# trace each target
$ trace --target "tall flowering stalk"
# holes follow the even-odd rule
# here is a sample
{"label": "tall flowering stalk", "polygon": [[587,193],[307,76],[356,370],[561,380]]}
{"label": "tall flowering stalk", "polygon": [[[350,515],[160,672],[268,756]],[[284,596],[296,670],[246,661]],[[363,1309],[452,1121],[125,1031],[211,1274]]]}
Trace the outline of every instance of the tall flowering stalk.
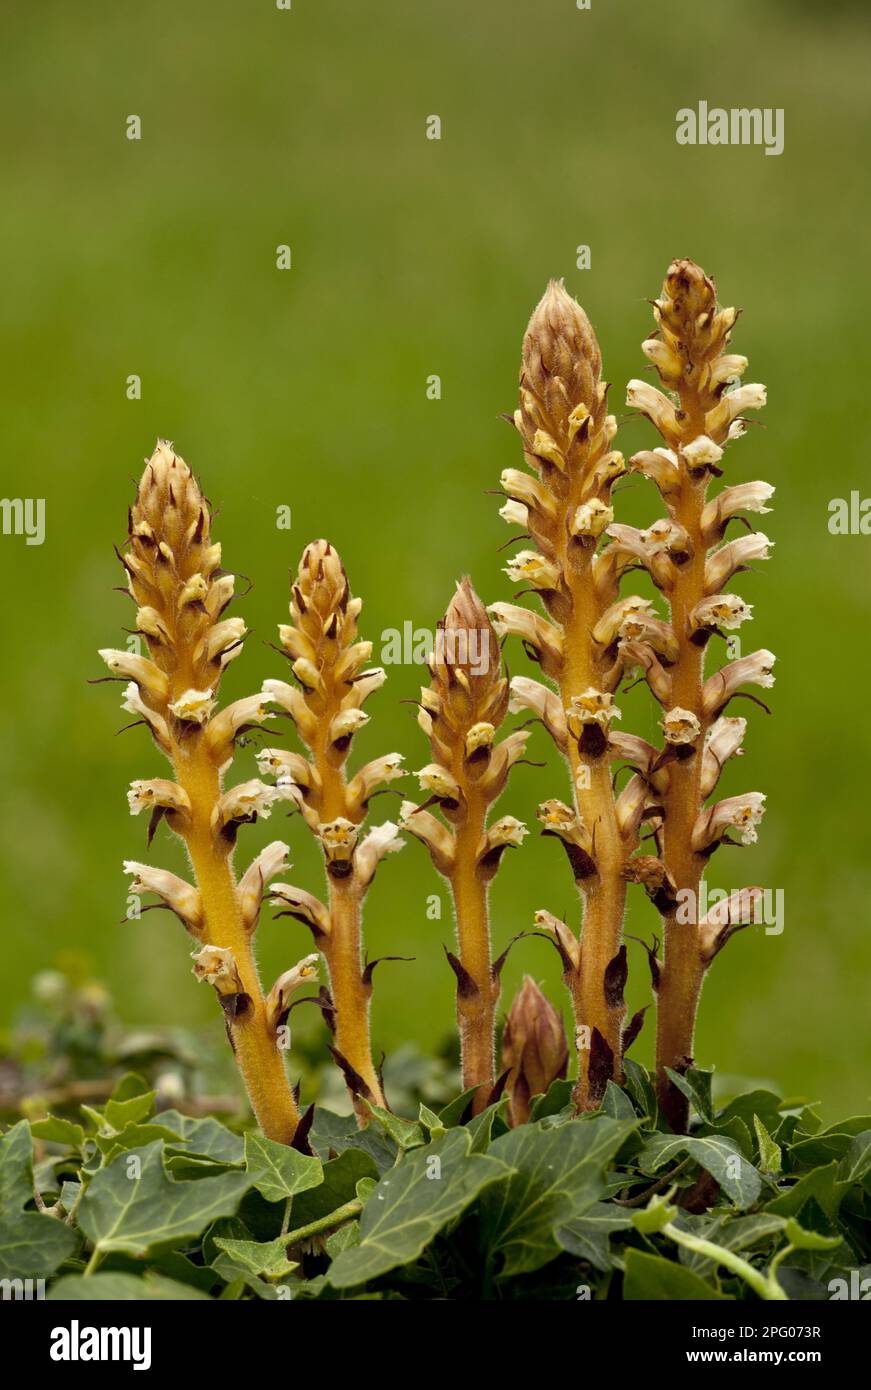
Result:
{"label": "tall flowering stalk", "polygon": [[530,472],[507,468],[500,481],[508,500],[499,513],[510,524],[519,526],[537,549],[522,549],[507,566],[509,577],[537,593],[547,617],[507,602],[490,606],[498,634],[516,634],[557,690],[522,676],[511,680],[512,708],[532,711],[545,725],[570,766],[573,806],[551,799],[538,809],[545,833],[562,839],[584,904],[581,941],[566,924],[542,910],[536,922],[555,936],[572,1000],[579,1053],[579,1075],[575,1096],[579,1109],[595,1108],[609,1079],[622,1080],[622,1054],[631,1037],[624,1034],[626,958],[622,937],[628,858],[635,847],[647,797],[647,782],[635,775],[617,797],[612,786],[613,721],[621,717],[613,696],[625,668],[636,664],[640,653],[625,626],[630,619],[647,624],[650,605],[638,597],[618,598],[619,578],[636,560],[622,545],[601,540],[613,521],[612,487],[626,471],[622,454],[612,448],[617,422],[607,411],[607,384],[601,380],[601,352],[586,313],[558,282],[552,281],[530,320],[523,343],[519,407],[514,416]]}
{"label": "tall flowering stalk", "polygon": [[[748,360],[727,350],[737,310],[717,308],[715,284],[692,260],[676,260],[670,267],[654,311],[659,332],[641,345],[669,394],[639,380],[629,382],[627,403],[644,413],[660,433],[665,447],[635,455],[630,466],[656,483],[669,514],[643,533],[623,526],[623,543],[635,549],[669,604],[668,669],[650,652],[644,669],[652,691],[663,707],[664,751],[636,747],[637,765],[649,778],[662,814],[658,828],[659,856],[635,861],[636,870],[664,917],[664,959],[657,975],[657,1082],[661,1108],[675,1131],[686,1127],[688,1104],[665,1070],[685,1071],[692,1059],[695,1019],[705,971],[730,934],[753,917],[759,890],[743,890],[698,921],[698,891],[709,857],[722,843],[753,842],[766,798],[755,791],[707,805],[726,761],[740,753],[747,722],[725,712],[745,685],[772,686],[774,656],[767,649],[738,657],[705,678],[705,655],[710,640],[738,628],[751,614],[750,604],[725,589],[734,575],[767,558],[771,542],[747,523],[743,513],[765,513],[774,488],[761,480],[729,486],[708,499],[710,483],[721,476],[725,446],[745,433],[745,412],[765,405],[765,387],[739,384]],[[731,522],[743,522],[748,532],[725,540]]]}
{"label": "tall flowering stalk", "polygon": [[[496,743],[496,735],[508,711],[509,693],[495,632],[468,578],[461,581],[437,633],[436,648],[430,661],[431,685],[422,689],[418,722],[429,738],[433,760],[417,772],[426,799],[419,807],[409,800],[401,806],[401,825],[427,846],[436,869],[449,881],[455,909],[458,955],[447,952],[457,982],[457,1015],[461,1044],[464,1088],[478,1088],[472,1107],[478,1111],[487,1105],[494,1083],[494,1017],[500,991],[500,973],[504,956],[492,961],[488,909],[488,889],[507,847],[521,844],[526,826],[509,814],[488,824],[490,808],[503,791],[511,766],[522,756],[529,735],[521,730]],[[437,804],[447,825],[426,808]]]}
{"label": "tall flowering stalk", "polygon": [[133,893],[153,893],[178,916],[195,941],[194,974],[213,985],[223,1008],[228,1035],[262,1133],[277,1141],[292,1143],[300,1119],[287,1076],[278,1038],[295,988],[315,976],[313,956],[286,972],[264,997],[252,947],[267,881],[286,868],[287,845],[276,841],[261,852],[238,881],[232,863],[239,825],[265,817],[286,792],[253,779],[225,790],[223,781],[240,735],[271,717],[261,694],[243,698],[217,711],[218,684],[227,665],[240,651],[246,632],[243,619],[223,617],[234,592],[234,577],[221,569],[221,546],[210,539],[210,509],[187,465],[166,442],[159,442],[145,469],[129,519],[128,547],[121,557],[136,606],[136,635],[148,645],[149,658],[128,650],[101,650],[112,677],[126,683],[123,708],[148,727],[156,744],[172,765],[175,779],[135,780],[128,794],[131,813],[150,812],[149,843],[161,819],[185,842],[196,886],[167,871],[132,861],[125,863]]}
{"label": "tall flowering stalk", "polygon": [[373,793],[403,773],[401,754],[393,753],[370,761],[348,780],[345,767],[355,733],[369,720],[362,705],[386,680],[382,668],[366,668],[372,653],[372,642],[357,640],[357,623],[363,600],[352,596],[341,559],[327,540],[317,540],[305,548],[292,589],[290,612],[292,623],[279,626],[281,648],[289,660],[295,684],[275,679],[264,682],[263,698],[278,705],[292,720],[309,756],[278,748],[266,748],[257,756],[260,772],[275,777],[277,790],[292,797],[323,850],[329,892],[326,904],[304,890],[279,882],[271,886],[271,902],[308,925],[328,965],[330,989],[321,993],[325,1013],[334,1033],[333,1055],[343,1072],[359,1117],[364,1124],[368,1113],[363,1101],[385,1106],[382,1083],[372,1058],[369,1015],[374,964],[363,959],[361,918],[363,901],[381,858],[403,847],[395,823],[389,821],[360,836]]}

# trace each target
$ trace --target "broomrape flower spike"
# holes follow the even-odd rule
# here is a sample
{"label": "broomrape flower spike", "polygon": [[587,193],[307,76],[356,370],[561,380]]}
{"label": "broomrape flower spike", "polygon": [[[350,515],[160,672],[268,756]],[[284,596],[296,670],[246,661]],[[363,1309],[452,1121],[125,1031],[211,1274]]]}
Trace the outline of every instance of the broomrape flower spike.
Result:
{"label": "broomrape flower spike", "polygon": [[[619,597],[618,586],[624,570],[645,562],[672,566],[666,550],[682,545],[682,536],[648,537],[614,525],[612,486],[627,471],[622,455],[612,447],[617,422],[608,412],[598,343],[585,313],[559,282],[552,281],[532,316],[523,341],[519,408],[514,416],[529,472],[507,469],[500,480],[510,501],[524,507],[523,526],[536,548],[522,551],[508,567],[508,574],[536,591],[545,615],[500,602],[490,608],[498,635],[517,634],[554,689],[525,677],[515,677],[511,686],[512,709],[529,710],[543,723],[570,767],[574,806],[548,801],[538,812],[544,833],[562,840],[584,905],[581,941],[567,927],[553,935],[561,955],[581,1045],[575,1101],[580,1110],[597,1106],[609,1079],[622,1081],[625,955],[621,942],[626,890],[625,868],[645,812],[646,784],[637,778],[617,800],[610,779],[615,723],[621,716],[613,698],[624,671],[636,667],[642,657],[667,677],[651,642],[657,620],[647,599]],[[645,619],[634,642],[620,628],[631,615]],[[659,471],[675,471],[675,465],[658,459]],[[520,519],[510,510],[506,520]]]}
{"label": "broomrape flower spike", "polygon": [[224,1011],[228,1035],[257,1120],[266,1137],[290,1144],[300,1120],[251,948],[266,880],[286,867],[286,846],[277,842],[261,853],[237,884],[232,857],[238,825],[269,813],[275,790],[254,781],[224,791],[222,783],[240,733],[269,717],[261,696],[245,698],[215,714],[220,675],[239,650],[246,631],[242,619],[222,617],[233,596],[233,576],[221,570],[221,547],[210,539],[210,508],[188,466],[168,442],[160,441],[145,468],[131,512],[127,548],[121,557],[137,609],[137,630],[148,646],[148,658],[110,649],[100,653],[112,674],[127,682],[122,706],[148,727],[156,744],[172,765],[176,780],[160,778],[134,781],[127,795],[131,813],[150,812],[149,840],[162,819],[186,844],[196,886],[169,872],[131,861],[123,867],[132,876],[131,892],[153,893],[177,915],[198,943],[193,973],[214,987]]}
{"label": "broomrape flower spike", "polygon": [[696,1014],[705,971],[737,924],[733,914],[711,915],[702,923],[682,921],[677,902],[678,891],[695,903],[707,859],[723,843],[753,843],[764,808],[764,795],[756,791],[707,805],[726,760],[739,755],[747,721],[724,714],[731,700],[746,684],[773,685],[773,653],[762,650],[729,663],[704,679],[705,652],[711,636],[735,629],[752,615],[742,597],[722,590],[735,575],[767,558],[772,543],[759,531],[725,540],[729,521],[746,513],[766,513],[774,488],[761,480],[728,486],[709,499],[709,486],[724,473],[726,446],[744,432],[744,413],[765,406],[765,387],[737,384],[747,368],[747,359],[726,351],[737,311],[717,308],[714,282],[691,260],[677,260],[670,266],[654,312],[658,332],[641,347],[660,375],[665,394],[646,382],[630,381],[626,400],[652,421],[667,447],[637,455],[629,464],[658,486],[671,525],[684,539],[681,553],[672,552],[663,568],[646,566],[668,602],[672,645],[665,683],[653,662],[639,664],[664,711],[661,724],[667,749],[653,762],[660,818],[657,825],[660,873],[652,875],[630,865],[630,874],[647,887],[663,916],[664,955],[657,987],[657,1085],[661,1109],[676,1132],[687,1127],[687,1101],[669,1079],[666,1068],[682,1073],[691,1062]]}
{"label": "broomrape flower spike", "polygon": [[[457,983],[457,1019],[460,1032],[464,1089],[478,1088],[472,1105],[477,1113],[488,1105],[495,1081],[494,1052],[494,1018],[500,992],[501,959],[492,961],[487,892],[506,848],[520,846],[527,827],[510,815],[488,824],[489,811],[504,789],[511,768],[523,755],[529,734],[518,730],[497,743],[496,736],[509,708],[508,682],[503,675],[497,635],[468,577],[462,579],[438,630],[435,651],[430,662],[431,684],[421,692],[419,723],[429,739],[433,760],[417,773],[426,800],[420,805],[402,803],[401,827],[428,846],[435,867],[449,881],[455,910],[458,953],[447,952]],[[440,820],[426,808],[436,804],[445,820]]]}
{"label": "broomrape flower spike", "polygon": [[354,735],[369,719],[361,705],[385,680],[383,669],[367,667],[372,653],[372,642],[357,640],[357,622],[363,601],[352,596],[340,557],[328,541],[318,540],[305,547],[292,588],[289,623],[279,626],[279,637],[296,684],[270,679],[264,683],[264,697],[290,717],[309,755],[267,748],[257,757],[261,774],[275,776],[278,793],[291,796],[323,852],[328,889],[326,904],[292,884],[273,884],[272,904],[309,926],[328,967],[329,989],[321,992],[334,1034],[332,1052],[350,1090],[360,1124],[365,1124],[370,1114],[365,1102],[386,1106],[381,1081],[372,1057],[369,1021],[373,966],[364,964],[361,921],[363,900],[381,859],[403,848],[397,825],[389,821],[363,834],[371,796],[404,773],[401,754],[391,753],[369,762],[348,779],[345,768]]}

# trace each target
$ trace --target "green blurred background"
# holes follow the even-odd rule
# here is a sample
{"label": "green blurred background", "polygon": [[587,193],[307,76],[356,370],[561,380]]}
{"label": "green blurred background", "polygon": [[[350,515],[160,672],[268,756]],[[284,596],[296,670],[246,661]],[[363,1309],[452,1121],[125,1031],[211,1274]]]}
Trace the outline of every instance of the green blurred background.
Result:
{"label": "green blurred background", "polygon": [[[124,1020],[222,1030],[212,996],[190,976],[189,943],[169,913],[126,925],[122,858],[145,858],[144,825],[126,815],[127,782],[163,771],[142,729],[119,737],[118,687],[86,684],[101,673],[96,648],[120,643],[129,615],[111,545],[122,542],[133,481],[158,434],[173,438],[217,506],[226,563],[255,581],[241,611],[255,632],[223,686],[226,698],[250,692],[283,664],[265,645],[286,613],[288,571],[307,540],[324,533],[339,547],[364,606],[364,636],[409,622],[432,627],[464,570],[489,601],[512,595],[497,549],[509,535],[487,490],[520,458],[516,438],[497,416],[514,406],[520,335],[549,276],[564,276],[595,322],[620,416],[626,379],[643,373],[649,305],[672,255],[692,255],[717,277],[722,301],[745,307],[734,342],[770,393],[762,424],[729,453],[729,480],[763,477],[777,484],[773,561],[740,585],[757,612],[743,649],[769,645],[779,655],[772,718],[751,709],[745,759],[728,770],[727,790],[764,789],[770,805],[756,848],[719,854],[710,881],[734,888],[748,881],[786,890],[786,929],[780,938],[745,932],[718,959],[704,994],[697,1061],[824,1100],[826,1112],[863,1106],[868,1094],[871,865],[867,855],[869,539],[827,533],[828,500],[867,486],[869,14],[860,4],[595,0],[587,13],[568,0],[294,1],[289,13],[264,0],[67,4],[5,0],[1,107],[5,149],[2,205],[3,494],[47,499],[47,537],[42,548],[0,539],[3,603],[3,1024],[26,999],[33,974],[76,952],[113,991]],[[442,954],[451,919],[427,920],[426,895],[443,890],[416,843],[383,866],[368,903],[369,952],[415,955],[376,974],[374,1039],[389,1052],[410,1037],[430,1047],[452,1027],[452,980]],[[494,883],[494,940],[499,948],[543,906],[578,917],[560,849],[534,833]],[[675,111],[698,103],[785,108],[785,153],[772,159],[759,148],[679,148]],[[421,669],[400,665],[374,701],[355,759],[399,749],[414,768],[428,759],[409,707]],[[533,822],[536,801],[566,792],[566,779],[542,730],[530,750],[547,768],[520,768],[501,807]],[[302,822],[275,816],[243,837],[244,859],[276,835],[290,839],[296,881],[319,892],[321,870]],[[556,955],[540,938],[518,943],[505,970],[506,1000],[529,971],[564,1005]],[[309,948],[305,928],[265,917],[258,940],[267,980]],[[642,482],[621,492],[622,520],[645,525],[658,513],[658,496]],[[653,733],[653,710],[640,689],[622,701],[625,728]],[[630,1008],[649,998],[644,951],[630,943]],[[646,422],[627,418],[617,442],[626,454],[655,442]],[[649,937],[656,918],[642,897],[632,898],[628,930]],[[160,832],[151,861],[182,870],[180,849]],[[142,117],[142,141],[124,138],[127,115]],[[278,244],[292,246],[292,270],[275,269]],[[293,508],[290,535],[274,525],[279,505]],[[442,117],[442,140],[424,138],[428,115]],[[321,1020],[300,1010],[296,1027],[316,1035]],[[591,246],[592,269],[574,268],[578,244]],[[126,400],[126,378],[141,375],[142,400]],[[442,400],[426,399],[428,375],[441,376]],[[250,749],[236,764],[242,777],[254,774]],[[652,1028],[635,1047],[649,1061]]]}

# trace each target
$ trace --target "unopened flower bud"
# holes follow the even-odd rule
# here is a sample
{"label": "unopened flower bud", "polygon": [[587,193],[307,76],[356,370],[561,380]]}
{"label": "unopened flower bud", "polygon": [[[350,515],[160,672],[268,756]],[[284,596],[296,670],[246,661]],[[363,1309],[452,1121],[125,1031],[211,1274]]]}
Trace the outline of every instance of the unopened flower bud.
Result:
{"label": "unopened flower bud", "polygon": [[512,1126],[529,1121],[532,1098],[545,1093],[554,1081],[565,1076],[568,1062],[568,1044],[562,1019],[531,977],[526,975],[507,1015],[502,1041],[501,1071],[509,1073],[506,1088],[509,1095],[509,1116]]}

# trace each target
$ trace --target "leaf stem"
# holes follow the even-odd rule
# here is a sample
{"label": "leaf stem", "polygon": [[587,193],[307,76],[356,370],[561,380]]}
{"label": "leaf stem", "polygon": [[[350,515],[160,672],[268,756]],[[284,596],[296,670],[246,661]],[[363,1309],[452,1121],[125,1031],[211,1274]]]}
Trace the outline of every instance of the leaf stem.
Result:
{"label": "leaf stem", "polygon": [[741,1277],[762,1299],[770,1301],[789,1301],[786,1294],[774,1277],[774,1264],[768,1276],[763,1274],[735,1253],[702,1238],[694,1236],[677,1228],[672,1222],[663,1227],[662,1232],[679,1244],[692,1251],[728,1268]]}
{"label": "leaf stem", "polygon": [[286,1234],[282,1233],[288,1244],[293,1244],[324,1231],[341,1225],[359,1215],[363,1208],[363,1202],[358,1199],[352,1199],[329,1214]]}

